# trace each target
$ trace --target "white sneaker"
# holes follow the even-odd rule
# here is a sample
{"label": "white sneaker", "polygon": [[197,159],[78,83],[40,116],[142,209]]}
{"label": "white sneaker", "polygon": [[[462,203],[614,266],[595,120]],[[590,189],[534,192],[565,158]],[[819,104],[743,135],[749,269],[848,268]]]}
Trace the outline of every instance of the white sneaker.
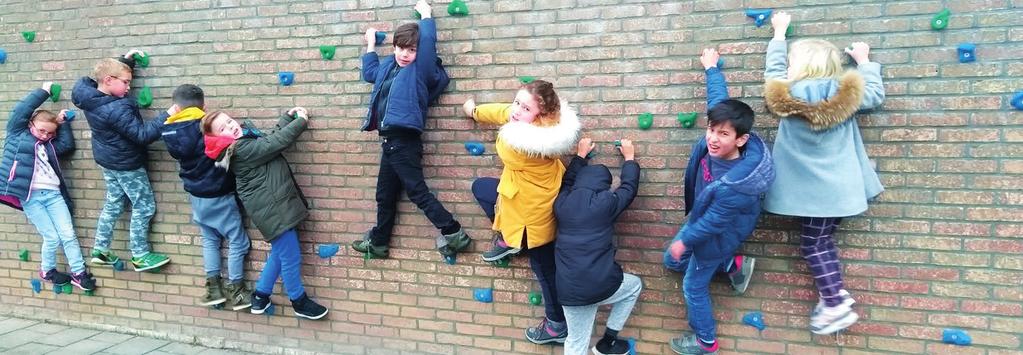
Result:
{"label": "white sneaker", "polygon": [[[841,304],[850,307],[857,302],[852,298],[850,293],[844,289],[839,290],[839,296],[843,298],[843,300]],[[815,315],[820,312],[821,309],[825,307],[825,303],[823,299],[819,299],[819,301],[812,311],[811,316]]]}
{"label": "white sneaker", "polygon": [[810,328],[812,333],[820,335],[824,335],[831,334],[849,327],[855,323],[859,317],[857,313],[853,312],[847,302],[843,301],[843,303],[833,307],[823,306],[819,312],[811,316]]}

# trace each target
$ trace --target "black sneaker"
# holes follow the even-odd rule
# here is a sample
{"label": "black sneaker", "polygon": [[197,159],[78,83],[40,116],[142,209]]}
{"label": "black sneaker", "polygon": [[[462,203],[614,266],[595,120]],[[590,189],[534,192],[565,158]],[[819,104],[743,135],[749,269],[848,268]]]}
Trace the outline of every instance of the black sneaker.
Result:
{"label": "black sneaker", "polygon": [[627,341],[622,339],[617,339],[601,338],[591,350],[594,355],[627,355],[629,352],[629,345]]}
{"label": "black sneaker", "polygon": [[509,256],[514,255],[520,252],[522,248],[515,248],[507,245],[503,240],[503,235],[499,232],[495,232],[494,239],[492,245],[492,249],[482,254],[482,259],[487,262],[493,262]]}
{"label": "black sneaker", "polygon": [[251,302],[250,313],[255,314],[264,314],[271,305],[271,301],[268,295],[261,295],[257,292],[252,292]]}
{"label": "black sneaker", "polygon": [[71,275],[71,283],[75,286],[85,291],[93,291],[96,287],[96,280],[94,279],[92,274],[87,271],[83,271],[83,272]]}
{"label": "black sneaker", "polygon": [[63,285],[67,284],[72,281],[72,277],[67,274],[60,272],[55,269],[51,269],[45,272],[40,269],[39,275],[42,279],[50,282],[56,285]]}
{"label": "black sneaker", "polygon": [[[292,301],[292,305],[297,316],[313,320],[317,320],[322,318],[328,313],[328,309],[318,304],[312,300],[304,293],[300,298]],[[255,302],[253,302],[253,307],[255,307]]]}
{"label": "black sneaker", "polygon": [[557,331],[550,326],[550,321],[545,317],[540,324],[535,327],[527,328],[525,332],[527,340],[528,340],[536,344],[545,344],[553,342],[563,343],[566,341],[568,333],[566,325],[561,331]]}

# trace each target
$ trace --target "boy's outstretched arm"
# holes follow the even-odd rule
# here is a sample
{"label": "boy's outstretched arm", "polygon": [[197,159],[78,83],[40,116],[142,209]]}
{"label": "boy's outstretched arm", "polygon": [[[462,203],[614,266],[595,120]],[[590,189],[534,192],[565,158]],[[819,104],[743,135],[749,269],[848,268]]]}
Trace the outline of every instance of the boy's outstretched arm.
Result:
{"label": "boy's outstretched arm", "polygon": [[53,82],[44,82],[40,89],[35,89],[15,105],[9,117],[7,124],[7,135],[8,137],[17,132],[28,129],[29,121],[34,111],[44,103],[50,97],[50,88]]}
{"label": "boy's outstretched arm", "polygon": [[717,63],[720,57],[717,51],[711,47],[703,50],[700,60],[705,69],[706,79],[707,103],[706,107],[708,111],[719,103],[729,99],[726,80],[723,74],[717,66]]}
{"label": "boy's outstretched arm", "polygon": [[614,195],[617,201],[613,215],[616,219],[631,203],[637,195],[640,175],[640,167],[634,158],[635,148],[630,140],[622,139],[620,149],[625,159],[621,173],[619,187],[614,191]]}
{"label": "boy's outstretched arm", "polygon": [[138,145],[144,146],[152,143],[161,137],[160,128],[164,122],[154,119],[147,121],[142,121],[137,108],[133,107],[125,110],[122,114],[116,118],[111,126],[116,132],[130,141]]}
{"label": "boy's outstretched arm", "polygon": [[379,67],[379,57],[375,51],[375,35],[377,31],[376,29],[371,27],[366,30],[365,39],[367,42],[367,52],[362,57],[362,67],[361,72],[363,80],[369,83],[375,83],[376,77],[376,73]]}
{"label": "boy's outstretched arm", "polygon": [[769,42],[766,56],[765,75],[765,79],[783,79],[787,77],[787,44],[785,38],[785,33],[791,20],[791,16],[784,12],[780,12],[771,17],[771,21],[774,29],[774,38]]}
{"label": "boy's outstretched arm", "polygon": [[[304,108],[297,107],[288,111],[283,116],[290,116],[294,113],[298,113],[299,119],[294,119],[279,129],[272,133],[254,139],[252,143],[247,144],[243,147],[239,146],[235,154],[235,159],[241,159],[256,165],[260,165],[270,161],[294,143],[301,134],[307,128],[308,116]],[[281,117],[281,122],[291,118]]]}
{"label": "boy's outstretched arm", "polygon": [[415,6],[415,10],[421,14],[421,19],[419,22],[419,38],[416,51],[416,65],[419,78],[434,78],[436,75],[435,71],[436,66],[437,54],[436,41],[437,43],[437,35],[435,19],[432,16],[432,9],[426,0],[419,0]]}
{"label": "boy's outstretched arm", "polygon": [[577,144],[577,155],[572,157],[571,161],[564,174],[558,196],[561,197],[569,192],[574,183],[579,170],[588,165],[588,160],[587,156],[595,146],[595,145],[590,138],[582,138]]}

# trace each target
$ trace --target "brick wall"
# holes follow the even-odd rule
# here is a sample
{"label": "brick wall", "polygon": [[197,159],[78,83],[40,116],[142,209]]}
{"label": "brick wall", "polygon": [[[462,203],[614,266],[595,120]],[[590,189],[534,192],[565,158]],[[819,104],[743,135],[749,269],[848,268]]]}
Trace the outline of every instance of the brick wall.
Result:
{"label": "brick wall", "polygon": [[[732,297],[724,281],[711,285],[724,353],[933,353],[1006,354],[1023,352],[1023,114],[1008,106],[1012,92],[1023,89],[1023,0],[908,1],[737,1],[621,1],[615,0],[469,1],[471,16],[454,19],[437,3],[441,55],[453,79],[448,92],[431,112],[423,161],[429,184],[478,239],[474,251],[450,267],[432,249],[434,230],[409,201],[403,201],[390,259],[365,261],[347,248],[328,261],[315,256],[317,243],[349,243],[373,224],[377,136],[358,131],[371,87],[358,79],[364,29],[371,24],[389,32],[410,19],[412,0],[314,1],[228,0],[180,1],[7,1],[0,5],[0,46],[10,54],[0,69],[0,111],[9,112],[16,100],[46,79],[65,85],[64,99],[43,108],[70,108],[70,87],[98,60],[138,46],[152,54],[151,67],[137,71],[134,87],[151,86],[156,99],[148,117],[167,106],[174,85],[196,82],[206,90],[209,105],[269,126],[280,110],[296,105],[307,106],[314,116],[309,129],[287,155],[312,206],[312,216],[301,227],[304,258],[303,273],[310,293],[333,310],[328,322],[311,322],[284,315],[285,298],[275,295],[279,315],[270,317],[215,310],[195,305],[203,284],[199,238],[174,164],[160,142],[152,145],[149,169],[159,204],[150,241],[174,260],[163,273],[112,272],[109,268],[93,268],[102,288],[92,297],[32,293],[29,281],[38,265],[39,238],[22,214],[6,208],[0,212],[0,296],[5,312],[226,340],[228,345],[259,352],[279,346],[323,352],[364,353],[553,354],[562,349],[530,344],[521,329],[538,321],[543,309],[527,303],[528,292],[536,287],[526,259],[518,258],[508,270],[477,261],[489,238],[488,223],[468,191],[473,177],[499,175],[499,159],[492,153],[495,130],[460,117],[460,104],[470,96],[481,102],[510,101],[520,75],[553,80],[560,94],[579,108],[587,135],[599,142],[597,162],[616,167],[621,164],[610,143],[621,136],[636,139],[643,172],[640,195],[618,224],[620,263],[644,279],[646,290],[623,335],[639,338],[639,353],[670,353],[666,342],[687,326],[677,276],[659,265],[662,248],[683,221],[681,180],[690,146],[703,130],[680,128],[674,117],[678,112],[704,111],[703,75],[696,56],[702,48],[715,45],[723,54],[732,93],[758,109],[757,130],[772,140],[778,120],[763,112],[761,78],[769,27],[756,28],[741,10],[746,7],[774,7],[794,13],[795,38],[822,37],[841,45],[862,40],[875,47],[872,57],[882,64],[888,99],[879,112],[859,117],[865,142],[887,189],[864,216],[844,221],[838,237],[849,289],[854,293],[862,320],[844,336],[812,336],[807,329],[808,315],[817,298],[797,247],[796,221],[768,215],[743,251],[759,257],[757,274],[746,296]],[[64,171],[74,189],[76,231],[88,253],[105,187],[92,157],[87,123],[82,119],[72,123],[79,148]],[[965,328],[973,337],[973,347],[959,348],[940,343],[943,327]],[[253,281],[267,256],[268,244],[254,241],[246,277]],[[977,63],[958,64],[954,47],[965,41],[977,42]],[[747,311],[763,311],[768,328],[761,333],[740,323]],[[953,12],[948,29],[932,32],[929,18],[945,6]],[[487,141],[488,155],[472,158],[461,146],[465,140]],[[487,305],[472,300],[472,287],[493,287],[496,302]],[[655,129],[640,132],[634,123],[639,112],[655,113]],[[126,216],[119,225],[113,248],[126,257]],[[295,71],[295,85],[286,88],[277,84],[277,71]],[[322,61],[317,46],[338,44],[335,60]],[[32,249],[32,262],[19,262],[17,249]],[[24,43],[20,31],[39,31],[34,43]]]}

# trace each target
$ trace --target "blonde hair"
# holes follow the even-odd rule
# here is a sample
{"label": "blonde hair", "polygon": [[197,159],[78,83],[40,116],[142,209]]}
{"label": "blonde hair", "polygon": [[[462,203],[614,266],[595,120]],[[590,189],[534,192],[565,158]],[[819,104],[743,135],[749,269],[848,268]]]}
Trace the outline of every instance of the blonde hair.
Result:
{"label": "blonde hair", "polygon": [[787,80],[796,81],[806,79],[832,79],[840,77],[843,72],[840,51],[835,45],[827,41],[818,39],[803,39],[793,43],[789,49],[788,60],[791,74]]}
{"label": "blonde hair", "polygon": [[116,77],[123,73],[130,73],[131,71],[130,67],[126,64],[114,58],[104,58],[94,67],[91,78],[98,82],[108,76],[112,76]]}
{"label": "blonde hair", "polygon": [[52,112],[47,110],[37,110],[33,112],[30,118],[30,122],[34,122],[36,121],[53,123],[58,124],[58,116]]}

